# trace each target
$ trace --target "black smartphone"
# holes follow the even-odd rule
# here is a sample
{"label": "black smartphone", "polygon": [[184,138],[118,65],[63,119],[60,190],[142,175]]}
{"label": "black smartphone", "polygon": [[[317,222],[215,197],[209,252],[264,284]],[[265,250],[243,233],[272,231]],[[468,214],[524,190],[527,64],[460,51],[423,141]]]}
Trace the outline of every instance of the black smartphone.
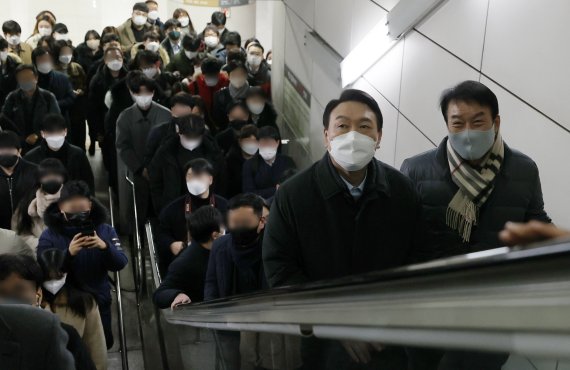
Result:
{"label": "black smartphone", "polygon": [[83,225],[80,232],[82,237],[89,236],[94,236],[95,234],[94,228],[93,224],[85,224],[87,225]]}

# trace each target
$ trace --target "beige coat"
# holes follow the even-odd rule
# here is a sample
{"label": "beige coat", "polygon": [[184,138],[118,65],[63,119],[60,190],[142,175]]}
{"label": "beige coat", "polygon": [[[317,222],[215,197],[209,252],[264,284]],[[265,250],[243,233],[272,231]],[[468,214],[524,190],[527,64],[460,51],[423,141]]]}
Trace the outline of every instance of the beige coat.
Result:
{"label": "beige coat", "polygon": [[[60,192],[53,194],[48,194],[39,189],[36,192],[36,198],[33,199],[28,208],[28,214],[32,220],[32,226],[31,233],[20,234],[19,236],[35,251],[39,242],[39,238],[44,230],[47,228],[44,223],[43,218],[46,208],[60,198]],[[17,210],[12,218],[12,229],[16,230],[19,217],[19,213]]]}
{"label": "beige coat", "polygon": [[67,297],[63,292],[58,294],[55,303],[50,307],[49,303],[44,303],[44,307],[57,315],[61,321],[75,328],[83,340],[97,369],[98,370],[107,370],[107,351],[105,338],[102,324],[98,308],[95,302],[92,309],[87,313],[86,317],[81,317],[72,312],[67,305]]}
{"label": "beige coat", "polygon": [[[122,49],[124,53],[129,52],[133,45],[137,42],[131,27],[132,27],[132,19],[130,18],[127,20],[117,28]],[[152,30],[148,24],[144,24],[144,33]]]}
{"label": "beige coat", "polygon": [[30,256],[35,259],[36,255],[34,249],[28,246],[23,239],[18,236],[14,231],[5,229],[0,229],[0,254],[21,254]]}
{"label": "beige coat", "polygon": [[[162,61],[162,66],[165,66],[170,63],[170,59],[167,51],[161,46],[160,45],[158,52],[160,57]],[[130,53],[131,60],[134,60],[139,50],[141,50],[140,47],[143,43],[139,43],[135,43],[132,47]]]}

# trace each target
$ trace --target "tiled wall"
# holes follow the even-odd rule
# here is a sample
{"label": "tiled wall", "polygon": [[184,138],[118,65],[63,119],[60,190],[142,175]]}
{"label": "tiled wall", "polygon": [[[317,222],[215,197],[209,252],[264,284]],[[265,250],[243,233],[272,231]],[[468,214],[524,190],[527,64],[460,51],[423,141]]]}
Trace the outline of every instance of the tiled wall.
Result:
{"label": "tiled wall", "polygon": [[[446,128],[438,106],[438,98],[443,90],[463,80],[472,79],[482,81],[495,92],[499,99],[503,136],[508,144],[532,157],[540,169],[546,208],[557,224],[570,228],[570,152],[570,34],[567,30],[567,16],[570,12],[570,2],[562,0],[528,1],[506,0],[448,0],[404,38],[381,60],[359,79],[353,86],[370,92],[378,101],[384,114],[385,126],[378,158],[397,167],[408,157],[432,148],[446,136]],[[339,77],[320,73],[321,65],[331,61],[313,60],[304,43],[304,32],[313,30],[343,58],[397,1],[390,0],[285,0],[284,10],[285,20],[283,36],[274,35],[274,45],[282,44],[284,50],[274,64],[285,63],[312,92],[310,132],[311,152],[314,161],[324,153],[321,118],[324,105],[341,91]],[[274,69],[275,86],[279,86],[279,77]]]}

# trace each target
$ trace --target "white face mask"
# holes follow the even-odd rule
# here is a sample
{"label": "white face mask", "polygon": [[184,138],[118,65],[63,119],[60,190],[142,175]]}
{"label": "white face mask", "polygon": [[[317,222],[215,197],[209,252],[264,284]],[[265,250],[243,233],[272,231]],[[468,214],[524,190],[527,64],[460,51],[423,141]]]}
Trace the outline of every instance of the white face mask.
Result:
{"label": "white face mask", "polygon": [[200,146],[202,140],[201,139],[187,139],[183,136],[181,134],[180,138],[180,142],[182,146],[183,147],[187,150],[192,151],[196,149],[196,148]]}
{"label": "white face mask", "polygon": [[72,55],[60,55],[59,57],[59,61],[63,64],[68,64],[70,63],[72,59]]}
{"label": "white face mask", "polygon": [[206,46],[210,48],[214,48],[219,44],[219,40],[217,36],[208,36],[204,38],[204,39]]}
{"label": "white face mask", "polygon": [[230,77],[230,81],[231,85],[238,89],[244,86],[247,80],[245,79],[247,78],[237,77]]}
{"label": "white face mask", "polygon": [[210,185],[205,182],[197,179],[194,179],[187,182],[187,186],[189,193],[195,196],[198,196],[203,194],[208,190],[209,186]]}
{"label": "white face mask", "polygon": [[67,274],[64,274],[63,278],[58,280],[52,280],[46,281],[43,283],[43,287],[52,294],[55,295],[61,290],[64,285],[65,285],[66,281]]}
{"label": "white face mask", "polygon": [[254,155],[258,151],[259,147],[257,143],[247,143],[242,145],[241,144],[241,148],[246,154],[250,155]]}
{"label": "white face mask", "polygon": [[216,86],[217,85],[219,81],[218,77],[205,77],[205,82],[207,86],[212,87]]}
{"label": "white face mask", "polygon": [[96,50],[98,49],[100,44],[100,40],[96,39],[86,40],[86,45],[92,50]]}
{"label": "white face mask", "polygon": [[247,62],[249,65],[257,67],[258,66],[261,64],[262,58],[259,56],[251,54],[248,54],[247,58]]}
{"label": "white face mask", "polygon": [[159,12],[157,10],[153,10],[148,13],[148,18],[153,21],[157,20],[159,16]]}
{"label": "white face mask", "polygon": [[271,160],[275,158],[277,153],[277,148],[269,147],[262,147],[264,148],[259,148],[259,153],[263,159],[267,161]]}
{"label": "white face mask", "polygon": [[344,169],[347,171],[357,171],[367,166],[374,156],[376,151],[377,143],[370,137],[355,131],[351,131],[347,133],[337,136],[330,141],[330,154],[335,161]]}
{"label": "white face mask", "polygon": [[188,26],[190,21],[189,17],[179,17],[178,20],[183,28]]}
{"label": "white face mask", "polygon": [[106,64],[108,68],[112,71],[120,71],[123,66],[123,62],[120,60],[113,60],[106,63]]}
{"label": "white face mask", "polygon": [[190,51],[184,50],[184,52],[187,58],[190,59],[194,59],[198,54],[198,52],[196,51]]}
{"label": "white face mask", "polygon": [[52,135],[54,136],[49,136],[45,137],[48,147],[54,150],[59,150],[63,145],[65,141],[66,136],[64,135]]}
{"label": "white face mask", "polygon": [[133,23],[138,26],[143,26],[147,21],[147,17],[140,15],[135,15],[132,19]]}
{"label": "white face mask", "polygon": [[42,27],[38,29],[38,32],[40,36],[50,36],[52,33],[52,28],[50,27]]}
{"label": "white face mask", "polygon": [[150,51],[157,52],[159,50],[160,44],[158,42],[154,41],[153,42],[149,42],[146,46],[145,49]]}
{"label": "white face mask", "polygon": [[68,34],[61,34],[56,32],[56,33],[53,34],[53,38],[57,41],[61,40],[68,41],[69,39],[69,38]]}
{"label": "white face mask", "polygon": [[148,109],[148,108],[151,104],[152,103],[153,95],[137,95],[133,94],[133,98],[137,106],[142,109]]}
{"label": "white face mask", "polygon": [[52,63],[50,62],[44,62],[46,63],[41,63],[37,64],[37,69],[40,73],[45,74],[46,74],[52,71],[53,67]]}
{"label": "white face mask", "polygon": [[16,35],[13,35],[9,37],[8,40],[11,45],[16,45],[20,44],[20,36]]}
{"label": "white face mask", "polygon": [[8,52],[6,51],[1,51],[0,54],[0,59],[2,62],[6,62],[8,54]]}
{"label": "white face mask", "polygon": [[265,103],[247,103],[248,108],[252,114],[258,115],[262,113],[265,106]]}
{"label": "white face mask", "polygon": [[153,79],[158,73],[158,69],[155,67],[149,67],[151,68],[146,68],[142,70],[143,74],[147,77],[151,79]]}

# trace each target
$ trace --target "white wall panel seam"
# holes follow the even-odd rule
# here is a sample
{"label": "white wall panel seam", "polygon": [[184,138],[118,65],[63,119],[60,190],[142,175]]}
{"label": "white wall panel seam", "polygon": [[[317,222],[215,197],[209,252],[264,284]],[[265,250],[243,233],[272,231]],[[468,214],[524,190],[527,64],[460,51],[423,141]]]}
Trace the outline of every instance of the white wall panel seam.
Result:
{"label": "white wall panel seam", "polygon": [[[485,45],[487,30],[488,21],[490,5],[490,0],[488,0],[487,3],[487,9],[485,19],[485,23],[483,37],[483,42],[481,55],[481,59],[479,65],[479,70],[482,71],[483,60],[484,60]],[[481,76],[480,74],[479,81],[481,80]]]}

